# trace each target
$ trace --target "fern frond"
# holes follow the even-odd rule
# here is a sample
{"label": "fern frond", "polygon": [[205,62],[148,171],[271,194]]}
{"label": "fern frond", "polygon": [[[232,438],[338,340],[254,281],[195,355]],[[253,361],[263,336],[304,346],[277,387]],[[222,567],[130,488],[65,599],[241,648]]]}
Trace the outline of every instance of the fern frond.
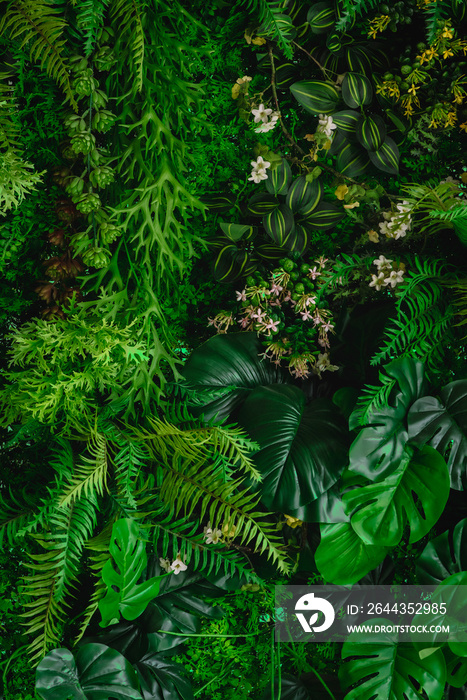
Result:
{"label": "fern frond", "polygon": [[103,25],[105,12],[110,0],[81,0],[76,6],[76,25],[83,35],[84,41],[84,53],[85,57],[89,57],[94,50],[98,34]]}
{"label": "fern frond", "polygon": [[100,433],[95,433],[87,445],[87,449],[92,458],[83,457],[81,464],[77,466],[66,491],[61,498],[59,504],[62,508],[70,504],[76,499],[87,496],[94,492],[101,495],[107,487],[108,457],[107,450],[107,439]]}
{"label": "fern frond", "polygon": [[223,464],[221,459],[214,463],[194,462],[174,456],[170,462],[156,468],[156,477],[160,492],[160,498],[170,511],[170,516],[181,511],[188,520],[192,515],[195,509],[199,509],[200,522],[210,521],[213,528],[219,529],[222,524],[235,530],[235,536],[241,543],[247,545],[250,541],[259,553],[267,552],[267,556],[273,561],[282,572],[287,572],[289,568],[282,546],[276,534],[278,526],[263,522],[265,514],[254,510],[258,503],[260,497],[241,489],[242,479],[223,482]]}
{"label": "fern frond", "polygon": [[203,535],[200,531],[200,521],[188,521],[184,518],[174,521],[170,514],[164,518],[159,519],[165,510],[163,506],[156,517],[158,521],[152,524],[154,529],[153,542],[154,548],[159,557],[175,559],[179,553],[183,561],[192,568],[208,575],[212,572],[216,575],[220,570],[226,575],[232,575],[236,573],[246,577],[248,581],[260,582],[258,576],[247,566],[244,558],[238,553],[223,545],[206,544]]}
{"label": "fern frond", "polygon": [[129,44],[133,67],[135,75],[135,89],[138,93],[142,90],[143,82],[143,68],[145,52],[145,37],[143,25],[143,18],[146,5],[146,0],[113,0],[111,11],[115,22],[117,23],[117,34],[123,37]]}
{"label": "fern frond", "polygon": [[60,15],[52,0],[14,0],[8,6],[4,15],[0,22],[0,35],[8,31],[11,40],[20,40],[20,49],[29,44],[31,61],[39,63],[41,69],[45,70],[47,74],[59,84],[73,108],[77,111],[78,107],[73,94],[70,81],[70,72],[64,56],[65,40],[61,38],[67,24]]}
{"label": "fern frond", "polygon": [[439,29],[438,22],[440,20],[445,20],[450,17],[452,9],[452,4],[446,0],[435,0],[434,2],[430,2],[424,6],[426,31],[426,40],[429,45],[431,45],[436,37],[436,33]]}
{"label": "fern frond", "polygon": [[349,283],[352,276],[355,272],[364,269],[368,270],[373,262],[373,257],[369,256],[362,257],[356,254],[350,255],[342,253],[339,260],[334,261],[333,270],[327,270],[323,272],[323,282],[320,286],[319,293],[320,297],[326,292],[332,290]]}
{"label": "fern frond", "polygon": [[378,8],[379,4],[380,4],[378,0],[342,0],[338,0],[339,4],[339,12],[340,16],[335,25],[336,31],[346,31],[348,28],[357,17],[368,13],[373,9]]}
{"label": "fern frond", "polygon": [[457,206],[447,211],[431,211],[428,215],[432,218],[442,219],[443,221],[456,222],[461,220],[463,221],[467,221],[467,208],[466,204],[461,206]]}
{"label": "fern frond", "polygon": [[0,550],[3,546],[3,540],[5,536],[10,545],[17,544],[18,538],[24,536],[24,529],[34,515],[34,508],[38,503],[35,501],[23,491],[23,502],[20,501],[12,492],[10,487],[10,496],[9,503],[6,503],[0,495]]}
{"label": "fern frond", "polygon": [[380,385],[366,385],[363,390],[357,402],[353,417],[357,420],[359,425],[366,425],[370,423],[370,416],[384,406],[388,404],[390,395],[392,390],[396,384],[398,380],[388,377],[384,372],[380,371],[378,376],[381,383]]}
{"label": "fern frond", "polygon": [[13,79],[13,73],[9,72],[0,72],[0,150],[6,151],[10,150],[17,151],[20,147],[20,129],[14,118],[15,111],[13,87],[7,83]]}
{"label": "fern frond", "polygon": [[282,0],[247,0],[248,9],[257,11],[261,25],[258,29],[258,35],[269,35],[272,39],[276,41],[279,47],[287,58],[292,59],[293,53],[291,45],[293,24],[289,16],[284,13],[287,3]]}

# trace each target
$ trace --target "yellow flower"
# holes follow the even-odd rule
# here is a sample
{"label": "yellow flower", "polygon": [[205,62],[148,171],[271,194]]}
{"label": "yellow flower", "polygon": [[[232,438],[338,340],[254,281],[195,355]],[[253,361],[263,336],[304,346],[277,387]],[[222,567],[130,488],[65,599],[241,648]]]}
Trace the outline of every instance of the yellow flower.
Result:
{"label": "yellow flower", "polygon": [[451,39],[449,38],[453,38],[453,31],[449,27],[445,25],[441,34],[441,37]]}
{"label": "yellow flower", "polygon": [[457,117],[456,112],[450,112],[446,115],[446,119],[445,128],[449,126],[454,126],[455,122],[456,120],[457,122]]}
{"label": "yellow flower", "polygon": [[335,191],[335,195],[339,200],[343,200],[345,195],[348,193],[349,189],[347,185],[343,184],[340,184]]}
{"label": "yellow flower", "polygon": [[360,206],[360,203],[358,202],[354,202],[352,203],[351,203],[343,205],[344,208],[348,209],[352,209]]}
{"label": "yellow flower", "polygon": [[371,229],[367,232],[370,241],[375,243],[379,242],[379,236],[377,232],[375,230]]}
{"label": "yellow flower", "polygon": [[454,56],[454,53],[450,50],[452,49],[447,48],[444,52],[443,54],[443,58],[446,59],[449,57]]}
{"label": "yellow flower", "polygon": [[241,90],[241,88],[238,82],[234,84],[232,88],[232,99],[236,99],[239,97]]}
{"label": "yellow flower", "polygon": [[251,41],[252,44],[260,46],[266,44],[266,39],[263,37],[257,37]]}
{"label": "yellow flower", "polygon": [[229,538],[234,537],[234,536],[236,532],[236,528],[235,526],[231,526],[230,523],[226,523],[221,526],[223,536],[227,538]]}
{"label": "yellow flower", "polygon": [[289,515],[283,514],[286,519],[286,524],[290,527],[294,529],[297,527],[302,525],[303,521],[299,520],[299,519]]}
{"label": "yellow flower", "polygon": [[419,58],[421,64],[426,61],[428,62],[434,58],[438,57],[438,55],[434,48],[430,47],[429,49],[425,50]]}
{"label": "yellow flower", "polygon": [[465,122],[461,124],[460,123],[459,128],[467,132],[467,122]]}
{"label": "yellow flower", "polygon": [[408,93],[413,95],[414,97],[416,94],[417,90],[421,89],[420,88],[420,86],[415,86],[415,84],[411,84],[413,85],[408,89]]}

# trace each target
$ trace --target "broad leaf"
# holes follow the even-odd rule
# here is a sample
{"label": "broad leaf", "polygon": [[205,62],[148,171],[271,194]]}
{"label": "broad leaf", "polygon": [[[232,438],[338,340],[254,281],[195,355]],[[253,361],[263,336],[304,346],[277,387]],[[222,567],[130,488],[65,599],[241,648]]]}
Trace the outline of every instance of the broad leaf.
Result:
{"label": "broad leaf", "polygon": [[443,511],[449,496],[449,475],[445,461],[437,451],[430,447],[426,447],[414,454],[414,449],[407,448],[398,466],[384,480],[352,490],[343,495],[343,500],[353,528],[362,540],[369,544],[391,547],[396,546],[402,538],[406,522],[410,528],[410,543],[418,541],[427,534],[439,518]]}
{"label": "broad leaf", "polygon": [[295,223],[293,214],[290,208],[284,204],[263,217],[263,225],[267,233],[278,246],[282,246],[287,237],[292,233],[295,227]]}
{"label": "broad leaf", "polygon": [[339,94],[334,85],[320,81],[305,80],[293,84],[290,89],[293,95],[302,106],[309,112],[314,115],[322,114],[331,114],[335,109],[339,101]]}
{"label": "broad leaf", "polygon": [[418,444],[428,444],[435,448],[445,456],[451,476],[451,487],[458,490],[464,490],[467,486],[467,380],[459,380],[449,384],[440,391],[439,398],[428,396],[418,399],[411,408],[408,416],[409,438]]}
{"label": "broad leaf", "polygon": [[360,144],[370,151],[376,151],[381,147],[386,137],[386,126],[382,118],[377,115],[364,117],[359,123],[356,130],[356,137]]}
{"label": "broad leaf", "polygon": [[286,196],[286,205],[291,209],[293,213],[297,213],[305,216],[311,213],[318,204],[322,196],[323,188],[321,181],[317,178],[311,182],[306,181],[306,175],[302,175],[291,183]]}
{"label": "broad leaf", "polygon": [[334,24],[336,19],[333,3],[324,1],[326,2],[319,2],[313,5],[309,10],[307,16],[307,20],[310,29],[313,34],[318,34],[327,33]]}
{"label": "broad leaf", "polygon": [[420,583],[430,585],[439,584],[451,575],[467,570],[467,518],[457,523],[453,531],[447,530],[428,543],[416,563],[417,578]]}
{"label": "broad leaf", "polygon": [[277,167],[269,173],[268,178],[265,183],[268,192],[273,195],[286,194],[292,179],[292,172],[288,162],[284,157]]}
{"label": "broad leaf", "polygon": [[181,373],[195,394],[190,403],[190,411],[199,414],[203,413],[206,421],[217,415],[218,421],[224,421],[255,387],[286,382],[286,374],[268,361],[258,357],[264,350],[255,333],[237,333],[216,335],[192,352]]}
{"label": "broad leaf", "polygon": [[243,238],[247,240],[251,238],[253,234],[253,227],[251,226],[231,223],[225,223],[221,222],[220,225],[221,228],[226,237],[235,242]]}
{"label": "broad leaf", "polygon": [[120,612],[126,620],[134,620],[144,611],[150,601],[157,596],[163,576],[158,576],[138,584],[138,582],[146,568],[147,560],[144,543],[140,539],[139,528],[136,522],[130,519],[120,519],[114,523],[109,548],[113,561],[109,560],[105,563],[102,572],[102,578],[107,587],[107,593],[99,602],[99,609],[102,615],[101,627],[120,621]]}
{"label": "broad leaf", "polygon": [[[426,697],[430,700],[442,700],[446,678],[446,669],[443,655],[440,649],[422,660],[416,648],[406,643],[397,644],[397,634],[380,634],[380,641],[360,643],[351,638],[343,644],[342,657],[344,661],[339,670],[339,678],[344,688],[351,688],[345,697],[345,700],[402,700],[406,698],[410,700]],[[371,624],[387,625],[392,624],[387,620],[377,618],[371,620]]]}
{"label": "broad leaf", "polygon": [[394,140],[388,136],[386,136],[385,140],[378,150],[374,151],[368,151],[368,154],[371,161],[378,169],[390,174],[397,174],[399,171],[399,160],[400,156],[398,147]]}
{"label": "broad leaf", "polygon": [[307,404],[303,393],[297,387],[284,385],[269,387],[259,387],[252,392],[243,405],[239,413],[239,421],[254,441],[258,442],[260,449],[254,456],[255,464],[263,476],[261,487],[261,499],[267,508],[287,513],[316,499],[335,483],[347,462],[347,448],[345,424],[336,407],[325,399],[316,399]]}
{"label": "broad leaf", "polygon": [[184,675],[184,666],[180,663],[175,663],[168,660],[160,654],[156,654],[150,652],[134,664],[140,684],[140,689],[144,700],[153,700],[156,698],[163,700],[193,700],[194,697],[190,681]]}
{"label": "broad leaf", "polygon": [[373,90],[369,79],[364,75],[354,72],[347,72],[342,83],[342,96],[346,104],[353,109],[370,104],[373,96]]}
{"label": "broad leaf", "polygon": [[[372,413],[370,425],[362,429],[352,444],[349,453],[351,470],[366,477],[371,481],[380,480],[393,471],[402,459],[404,448],[408,440],[408,435],[406,427],[406,418],[410,407],[417,399],[425,393],[425,381],[423,364],[409,357],[404,357],[385,366],[384,370],[388,376],[394,378],[400,390],[394,389],[394,397],[389,405]],[[358,409],[350,416],[349,423],[351,429],[359,426],[358,419],[359,414]]]}
{"label": "broad leaf", "polygon": [[345,217],[345,211],[331,203],[322,200],[315,209],[309,214],[307,213],[303,222],[306,226],[310,226],[323,231],[332,228]]}
{"label": "broad leaf", "polygon": [[370,162],[367,151],[357,144],[347,142],[338,152],[337,166],[340,172],[345,175],[351,177],[356,177],[363,173],[367,168]]}
{"label": "broad leaf", "polygon": [[327,583],[342,585],[354,584],[381,563],[389,551],[389,548],[367,544],[360,539],[352,527],[349,521],[321,525],[321,540],[315,554],[315,560],[318,570]]}
{"label": "broad leaf", "polygon": [[359,111],[347,109],[332,114],[333,121],[346,138],[353,139],[353,141],[356,137],[357,126],[362,120],[362,116]]}
{"label": "broad leaf", "polygon": [[102,644],[92,643],[83,646],[76,652],[76,661],[69,650],[63,648],[51,650],[37,666],[36,681],[36,691],[45,700],[62,700],[66,698],[72,700],[107,700],[111,698],[118,700],[143,700],[138,688],[137,676],[129,661],[122,656],[119,652]]}

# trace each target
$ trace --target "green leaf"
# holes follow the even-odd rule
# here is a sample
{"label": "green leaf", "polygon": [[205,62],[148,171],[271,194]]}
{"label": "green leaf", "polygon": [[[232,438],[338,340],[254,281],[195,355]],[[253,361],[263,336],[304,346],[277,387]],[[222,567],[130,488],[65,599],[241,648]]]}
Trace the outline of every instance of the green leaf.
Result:
{"label": "green leaf", "polygon": [[126,620],[134,620],[144,611],[150,601],[157,596],[160,586],[161,576],[148,580],[138,584],[147,564],[147,560],[144,543],[140,539],[139,528],[136,522],[130,519],[119,519],[113,525],[109,550],[115,564],[115,569],[111,560],[107,561],[102,570],[102,578],[107,587],[107,593],[99,602],[99,609],[102,615],[101,628],[120,620],[120,612]]}
{"label": "green leaf", "polygon": [[183,676],[184,670],[183,664],[170,661],[161,654],[156,654],[151,651],[134,664],[138,677],[143,700],[152,700],[155,698],[161,698],[161,700],[194,700],[193,690],[188,679]]}
{"label": "green leaf", "polygon": [[328,2],[320,2],[313,5],[309,10],[307,16],[307,21],[309,24],[310,29],[313,34],[320,34],[327,33],[334,24],[336,19],[336,17],[332,3]]}
{"label": "green leaf", "polygon": [[304,108],[307,111],[314,115],[321,114],[331,114],[335,109],[339,101],[339,94],[334,85],[320,81],[305,80],[293,84],[290,89],[293,95]]}
{"label": "green leaf", "polygon": [[323,189],[322,183],[319,179],[315,179],[311,182],[307,182],[306,175],[305,174],[293,181],[288,190],[285,202],[287,206],[291,209],[294,214],[297,213],[306,216],[314,210],[322,197]]}
{"label": "green leaf", "polygon": [[107,700],[112,697],[118,700],[142,700],[142,696],[138,689],[138,683],[137,676],[129,661],[117,651],[102,644],[93,643],[84,645],[76,652],[76,662],[69,650],[63,648],[51,650],[37,666],[36,683],[36,691],[45,700]]}
{"label": "green leaf", "polygon": [[417,579],[421,584],[435,585],[440,583],[450,576],[463,571],[467,571],[467,518],[457,523],[453,531],[447,530],[429,542],[426,546],[416,563]]}
{"label": "green leaf", "polygon": [[263,218],[263,225],[267,233],[278,246],[282,246],[287,237],[292,233],[295,227],[295,223],[293,214],[290,208],[284,204],[271,212]]}
{"label": "green leaf", "polygon": [[[425,381],[423,364],[408,357],[404,357],[384,366],[387,376],[397,381],[399,389],[393,388],[394,395],[390,404],[372,411],[369,418],[370,424],[362,429],[352,444],[349,451],[350,463],[350,470],[366,477],[371,481],[381,480],[398,466],[404,454],[404,448],[408,440],[408,434],[406,426],[406,419],[410,406],[421,396],[425,393]],[[358,407],[352,414],[349,420],[350,429],[358,428],[360,415]]]}
{"label": "green leaf", "polygon": [[284,248],[293,252],[297,252],[301,255],[305,252],[309,245],[310,239],[310,232],[303,224],[296,224],[292,232],[285,239],[282,246],[282,258]]}
{"label": "green leaf", "polygon": [[284,250],[280,247],[273,244],[262,244],[255,247],[255,251],[257,255],[264,259],[272,261],[276,261],[281,259],[284,255]]}
{"label": "green leaf", "polygon": [[251,238],[253,234],[253,227],[251,226],[238,224],[226,223],[221,222],[220,226],[223,232],[231,241],[235,242],[243,238],[247,240]]}
{"label": "green leaf", "polygon": [[362,115],[357,111],[348,109],[333,113],[332,115],[332,119],[344,136],[351,139],[356,137],[357,126],[362,120]]}
{"label": "green leaf", "polygon": [[332,228],[346,216],[342,209],[335,206],[335,205],[325,201],[323,201],[300,223],[305,223],[305,224],[322,231]]}
{"label": "green leaf", "polygon": [[350,107],[354,109],[371,103],[373,94],[373,90],[369,79],[364,75],[354,72],[347,72],[342,83],[342,96],[345,103]]}
{"label": "green leaf", "polygon": [[373,70],[370,59],[365,50],[360,47],[354,45],[347,48],[346,51],[346,61],[351,71],[358,74],[372,74]]}
{"label": "green leaf", "polygon": [[213,273],[216,280],[223,283],[231,283],[239,279],[240,277],[248,275],[256,269],[257,263],[255,259],[251,257],[248,251],[239,249],[233,244],[229,244],[223,246],[220,250],[214,262]]}
{"label": "green leaf", "polygon": [[388,552],[389,548],[367,544],[363,542],[352,527],[349,521],[330,524],[321,524],[321,540],[315,554],[315,561],[319,572],[327,582],[340,585],[349,585],[357,582],[382,562]]}
{"label": "green leaf", "polygon": [[360,144],[370,151],[376,151],[382,146],[386,136],[386,126],[382,118],[377,115],[364,117],[359,123],[356,130],[356,137]]}
{"label": "green leaf", "polygon": [[449,384],[441,389],[438,398],[431,396],[422,397],[416,401],[409,411],[408,420],[408,429],[409,439],[419,445],[428,444],[437,449],[446,458],[451,477],[451,487],[458,490],[463,490],[467,488],[467,380],[458,380]]}
{"label": "green leaf", "polygon": [[292,172],[288,161],[283,157],[278,167],[268,173],[268,178],[265,183],[267,191],[271,194],[275,195],[282,194],[286,194],[292,179]]}
{"label": "green leaf", "polygon": [[278,199],[275,196],[262,192],[254,194],[248,201],[247,210],[253,216],[257,216],[259,217],[269,213],[274,209],[278,207],[280,203]]}
{"label": "green leaf", "polygon": [[443,511],[449,497],[449,475],[445,461],[437,451],[430,447],[426,447],[414,454],[414,449],[408,448],[398,466],[384,480],[351,490],[343,495],[343,500],[353,528],[361,539],[368,544],[393,547],[400,543],[407,522],[410,528],[410,543],[419,541],[436,523]]}
{"label": "green leaf", "polygon": [[399,150],[394,140],[386,135],[385,141],[377,151],[369,151],[368,154],[371,161],[376,167],[384,172],[391,174],[397,174],[399,171]]}
{"label": "green leaf", "polygon": [[258,386],[265,386],[286,381],[286,374],[268,361],[260,359],[259,354],[265,350],[254,332],[250,333],[236,333],[215,336],[193,351],[183,368],[182,374],[197,396],[196,404],[193,399],[189,409],[196,414],[203,413],[205,419],[209,420],[217,415],[217,421],[224,421],[236,407],[242,403],[252,389]]}
{"label": "green leaf", "polygon": [[370,162],[367,152],[363,150],[361,146],[347,142],[338,152],[337,165],[339,172],[348,177],[356,177],[362,174],[367,168]]}
{"label": "green leaf", "polygon": [[[442,700],[446,678],[446,671],[443,654],[439,650],[422,660],[416,648],[406,643],[398,644],[397,634],[380,634],[380,641],[360,643],[351,637],[342,646],[342,658],[344,662],[339,669],[339,678],[344,689],[349,689],[344,700],[401,700],[405,698],[414,699],[424,697],[434,700]],[[388,620],[377,618],[371,620],[371,624],[390,625]]]}
{"label": "green leaf", "polygon": [[261,499],[267,508],[287,513],[316,499],[336,482],[347,461],[347,448],[345,424],[335,407],[326,399],[316,399],[307,404],[303,392],[293,386],[279,385],[256,388],[245,401],[239,413],[239,421],[249,434],[260,446],[253,459],[263,478],[261,485]]}

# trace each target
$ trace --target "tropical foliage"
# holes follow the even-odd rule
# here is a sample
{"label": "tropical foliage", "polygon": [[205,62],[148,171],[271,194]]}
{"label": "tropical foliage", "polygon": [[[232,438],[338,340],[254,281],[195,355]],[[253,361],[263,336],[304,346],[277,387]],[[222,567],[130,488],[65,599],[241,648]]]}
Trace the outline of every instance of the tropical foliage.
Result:
{"label": "tropical foliage", "polygon": [[367,646],[350,636],[343,644],[274,643],[275,586],[281,583],[465,585],[467,575],[467,358],[465,328],[467,309],[467,10],[462,0],[403,0],[385,5],[371,0],[212,0],[1,0],[0,5],[0,559],[1,695],[7,700],[123,699],[186,700],[342,698],[452,700],[466,695],[465,646],[455,640],[420,650],[394,636]]}

